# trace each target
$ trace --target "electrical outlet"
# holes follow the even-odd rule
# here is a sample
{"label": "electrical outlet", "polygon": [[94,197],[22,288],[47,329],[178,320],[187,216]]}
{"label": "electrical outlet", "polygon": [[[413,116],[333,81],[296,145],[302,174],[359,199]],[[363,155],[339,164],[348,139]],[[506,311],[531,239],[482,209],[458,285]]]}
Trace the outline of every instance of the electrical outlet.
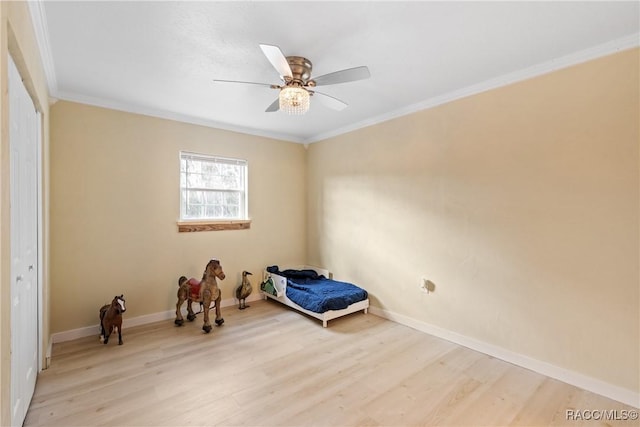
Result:
{"label": "electrical outlet", "polygon": [[436,287],[435,283],[425,277],[422,277],[419,286],[420,290],[428,294],[432,293],[435,291]]}
{"label": "electrical outlet", "polygon": [[429,282],[427,278],[423,277],[422,276],[421,281],[419,286],[422,291],[428,294],[429,292],[430,294],[429,283]]}

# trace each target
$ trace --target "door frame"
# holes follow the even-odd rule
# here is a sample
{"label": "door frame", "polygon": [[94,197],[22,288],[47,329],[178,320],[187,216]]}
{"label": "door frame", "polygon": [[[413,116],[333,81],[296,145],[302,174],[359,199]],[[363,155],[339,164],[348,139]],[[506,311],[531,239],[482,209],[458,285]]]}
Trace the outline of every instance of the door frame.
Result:
{"label": "door frame", "polygon": [[36,109],[36,118],[38,125],[36,143],[36,195],[37,205],[36,209],[37,221],[37,276],[36,281],[38,301],[37,308],[38,321],[37,328],[37,337],[38,341],[37,346],[38,373],[45,369],[44,362],[44,355],[46,354],[45,341],[43,337],[44,325],[43,313],[44,311],[44,295],[43,284],[44,262],[43,232],[44,228],[43,199],[43,169],[42,146],[43,138],[42,131],[44,127],[42,121],[43,120],[42,113]]}

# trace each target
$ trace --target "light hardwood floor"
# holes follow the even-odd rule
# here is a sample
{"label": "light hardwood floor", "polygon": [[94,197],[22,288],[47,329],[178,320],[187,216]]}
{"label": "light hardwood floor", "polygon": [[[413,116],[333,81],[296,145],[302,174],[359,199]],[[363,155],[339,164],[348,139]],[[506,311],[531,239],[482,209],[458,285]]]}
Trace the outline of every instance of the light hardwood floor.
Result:
{"label": "light hardwood floor", "polygon": [[96,336],[54,345],[51,367],[39,375],[34,396],[24,426],[183,426],[190,425],[213,426],[313,426],[507,425],[609,425],[636,426],[638,421],[567,421],[567,410],[635,410],[630,407],[488,356],[372,315],[359,313],[329,322],[329,328],[323,329],[319,321],[304,316],[273,301],[260,301],[243,311],[231,307],[222,310],[226,323],[208,335],[201,333],[202,316],[178,329],[171,320],[123,330],[124,345],[118,347],[117,339],[104,346]]}

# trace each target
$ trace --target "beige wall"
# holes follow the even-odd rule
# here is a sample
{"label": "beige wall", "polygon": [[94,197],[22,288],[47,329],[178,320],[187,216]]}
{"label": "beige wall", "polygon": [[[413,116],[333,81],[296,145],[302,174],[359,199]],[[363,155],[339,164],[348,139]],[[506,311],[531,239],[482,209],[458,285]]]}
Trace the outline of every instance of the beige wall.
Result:
{"label": "beige wall", "polygon": [[[639,385],[639,124],[638,49],[634,49],[430,109],[311,145],[308,151],[308,262],[330,267],[337,277],[357,282],[369,290],[374,306],[637,392]],[[435,283],[435,293],[423,294],[418,286],[423,276]]]}
{"label": "beige wall", "polygon": [[[274,263],[302,263],[306,260],[305,149],[302,145],[62,101],[52,106],[51,147],[51,249],[52,333],[98,324],[98,308],[117,294],[124,293],[127,303],[127,318],[165,311],[175,307],[178,276],[200,277],[208,260],[215,257],[220,259],[228,277],[220,283],[224,299],[232,298],[242,270],[253,271],[254,290],[259,284],[260,272],[267,265]],[[176,222],[179,216],[179,150],[246,159],[249,165],[249,214],[252,221],[250,230],[178,233]]]}
{"label": "beige wall", "polygon": [[[48,247],[48,160],[48,134],[49,122],[48,95],[43,67],[41,63],[28,7],[26,2],[0,2],[0,118],[1,124],[0,147],[0,314],[0,425],[11,425],[10,399],[11,381],[10,347],[11,341],[10,306],[11,284],[10,268],[11,264],[10,241],[9,145],[8,128],[9,107],[7,81],[8,54],[11,54],[37,109],[42,113],[43,127],[42,149],[43,161],[43,204],[44,214],[43,233],[45,256],[43,263],[43,312],[42,349],[46,349],[49,341],[49,298],[47,245]],[[44,350],[40,356],[44,357]]]}

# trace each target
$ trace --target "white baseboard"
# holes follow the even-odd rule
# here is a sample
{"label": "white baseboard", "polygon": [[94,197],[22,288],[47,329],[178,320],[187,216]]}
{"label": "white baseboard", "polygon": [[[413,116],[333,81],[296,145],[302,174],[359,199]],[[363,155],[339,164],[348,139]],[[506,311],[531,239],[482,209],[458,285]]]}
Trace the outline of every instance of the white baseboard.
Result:
{"label": "white baseboard", "polygon": [[[58,343],[73,340],[90,336],[94,336],[98,337],[100,333],[100,328],[99,324],[93,325],[52,334],[51,343]],[[175,308],[169,310],[131,318],[127,318],[126,313],[123,317],[123,329],[136,326],[172,319],[175,317]],[[221,308],[237,305],[237,300],[233,298],[229,298],[221,301]],[[247,298],[247,302],[263,300],[262,295],[258,292]],[[182,308],[186,316],[186,303]],[[194,310],[197,311],[198,309],[194,304]]]}
{"label": "white baseboard", "polygon": [[370,306],[369,311],[373,314],[420,331],[446,340],[483,353],[541,374],[623,403],[638,408],[640,407],[640,392],[620,387],[568,369],[563,368],[478,340],[461,334],[374,306]]}

